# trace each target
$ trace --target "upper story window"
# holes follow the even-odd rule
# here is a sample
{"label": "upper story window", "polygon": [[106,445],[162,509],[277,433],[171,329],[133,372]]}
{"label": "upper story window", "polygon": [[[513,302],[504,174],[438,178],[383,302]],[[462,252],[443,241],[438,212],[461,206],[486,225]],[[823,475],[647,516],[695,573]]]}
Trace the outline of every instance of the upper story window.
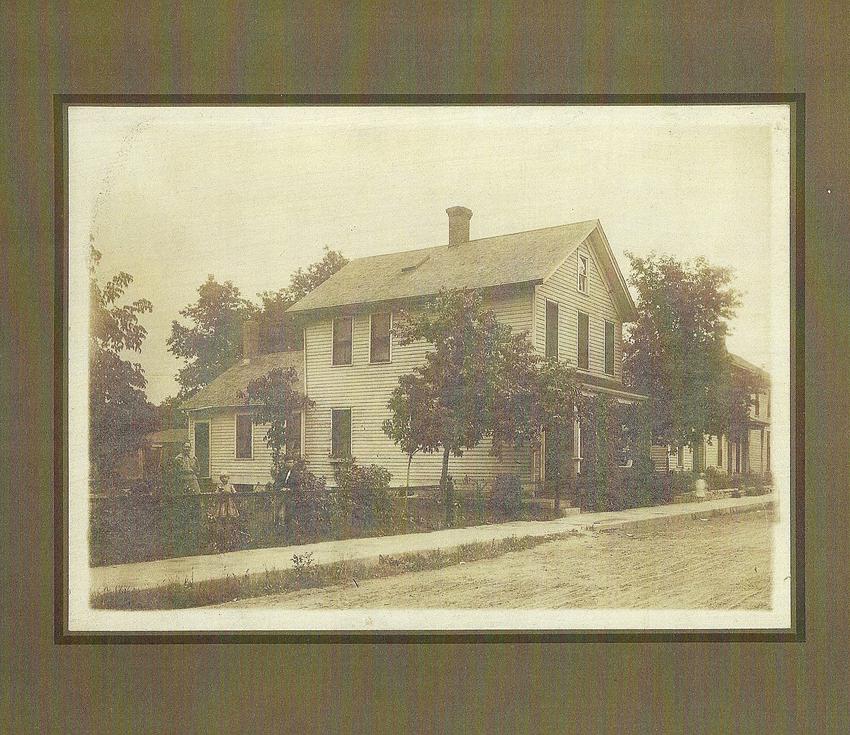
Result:
{"label": "upper story window", "polygon": [[546,300],[546,307],[545,338],[545,358],[559,359],[559,308],[557,303]]}
{"label": "upper story window", "polygon": [[238,459],[252,459],[253,453],[253,422],[251,414],[236,414],[236,450],[235,457]]}
{"label": "upper story window", "polygon": [[755,394],[755,400],[754,404],[755,416],[759,416],[760,414],[760,395],[757,391]]}
{"label": "upper story window", "polygon": [[332,422],[331,455],[335,458],[347,458],[351,456],[351,409],[332,409]]}
{"label": "upper story window", "polygon": [[605,324],[605,372],[610,375],[614,375],[614,353],[615,331],[614,323],[606,321]]}
{"label": "upper story window", "polygon": [[352,365],[352,343],[353,317],[341,317],[333,319],[333,350],[332,365]]}
{"label": "upper story window", "polygon": [[589,316],[582,312],[578,312],[578,351],[577,358],[578,368],[586,370],[589,368]]}
{"label": "upper story window", "polygon": [[766,402],[767,418],[771,418],[771,400],[770,392],[769,390],[766,394]]}
{"label": "upper story window", "polygon": [[391,333],[392,319],[390,313],[372,313],[370,319],[370,363],[383,363],[390,362],[391,358]]}
{"label": "upper story window", "polygon": [[584,293],[588,293],[588,257],[579,253],[578,256],[578,276],[577,287],[580,292]]}

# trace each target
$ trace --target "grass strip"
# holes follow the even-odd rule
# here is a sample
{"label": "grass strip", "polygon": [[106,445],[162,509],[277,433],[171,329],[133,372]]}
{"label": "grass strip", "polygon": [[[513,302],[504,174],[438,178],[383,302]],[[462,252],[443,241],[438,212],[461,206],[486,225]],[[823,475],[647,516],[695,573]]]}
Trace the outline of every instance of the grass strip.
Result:
{"label": "grass strip", "polygon": [[578,531],[572,530],[567,532],[542,536],[522,536],[465,544],[447,549],[438,549],[394,555],[380,555],[377,560],[343,561],[319,565],[313,564],[312,553],[293,555],[293,568],[284,570],[272,569],[263,572],[201,581],[187,580],[147,589],[120,587],[106,589],[92,595],[90,599],[91,607],[97,609],[128,610],[156,610],[193,608],[270,595],[344,584],[356,585],[365,580],[387,577],[412,572],[440,569],[458,564],[494,558],[511,552],[528,550],[542,544],[579,535]]}

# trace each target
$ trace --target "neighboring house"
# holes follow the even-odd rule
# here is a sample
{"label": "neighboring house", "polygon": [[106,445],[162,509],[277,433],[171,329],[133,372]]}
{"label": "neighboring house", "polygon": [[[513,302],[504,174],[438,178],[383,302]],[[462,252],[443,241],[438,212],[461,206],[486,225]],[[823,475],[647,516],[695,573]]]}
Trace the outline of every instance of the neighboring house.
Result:
{"label": "neighboring house", "polygon": [[[478,288],[484,295],[484,304],[516,332],[527,332],[538,352],[575,365],[588,392],[609,394],[630,403],[643,397],[628,391],[622,384],[622,324],[636,318],[635,307],[599,220],[594,220],[475,240],[469,240],[470,209],[450,207],[448,244],[356,259],[287,310],[295,325],[303,331],[303,390],[314,403],[303,415],[303,452],[311,470],[333,484],[334,465],[342,459],[353,455],[360,464],[380,464],[390,470],[394,487],[406,484],[407,456],[382,432],[382,423],[389,415],[387,403],[399,377],[422,363],[429,346],[425,341],[401,347],[391,336],[393,321],[400,309],[414,310],[441,289]],[[536,453],[529,449],[507,449],[499,460],[490,453],[491,444],[486,438],[479,446],[451,459],[450,472],[455,477],[491,478],[498,473],[516,473],[525,485],[546,479],[546,449]],[[440,481],[441,455],[416,454],[410,467],[411,486],[435,485]]]}
{"label": "neighboring house", "polygon": [[753,396],[754,402],[750,407],[747,425],[738,429],[733,436],[705,436],[701,445],[696,447],[696,454],[690,446],[676,447],[652,446],[652,457],[658,471],[703,471],[710,466],[728,474],[749,473],[763,475],[771,471],[771,427],[770,423],[771,405],[770,376],[765,370],[729,352],[733,370],[745,371],[758,376],[765,387],[765,391]]}
{"label": "neighboring house", "polygon": [[[231,484],[247,486],[271,482],[272,454],[264,441],[268,426],[253,423],[253,409],[246,401],[245,392],[249,383],[276,368],[294,368],[298,376],[293,388],[303,392],[302,372],[303,358],[302,352],[287,352],[258,354],[258,332],[256,323],[248,322],[243,326],[243,359],[236,365],[227,370],[181,405],[182,410],[187,411],[189,418],[188,434],[198,463],[200,479],[209,478],[216,481],[221,473],[229,473]],[[301,441],[300,413],[287,427],[287,442],[291,451],[298,451]]]}
{"label": "neighboring house", "polygon": [[185,427],[181,429],[166,429],[145,435],[141,446],[135,451],[127,454],[120,460],[117,472],[119,479],[127,483],[137,483],[142,480],[156,479],[161,477],[163,455],[167,457],[170,450],[176,455],[188,436],[188,431]]}

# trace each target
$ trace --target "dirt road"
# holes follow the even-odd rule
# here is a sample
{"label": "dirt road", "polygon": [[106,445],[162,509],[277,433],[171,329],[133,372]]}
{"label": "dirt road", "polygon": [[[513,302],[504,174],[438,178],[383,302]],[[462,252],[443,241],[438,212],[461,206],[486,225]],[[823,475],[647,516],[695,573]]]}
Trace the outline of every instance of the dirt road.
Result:
{"label": "dirt road", "polygon": [[689,521],[659,529],[610,531],[546,543],[529,550],[510,553],[494,559],[466,563],[434,571],[414,572],[381,579],[365,580],[350,584],[228,603],[221,607],[350,608],[596,608],[769,609],[771,593],[770,570],[773,517],[769,512],[751,512]]}

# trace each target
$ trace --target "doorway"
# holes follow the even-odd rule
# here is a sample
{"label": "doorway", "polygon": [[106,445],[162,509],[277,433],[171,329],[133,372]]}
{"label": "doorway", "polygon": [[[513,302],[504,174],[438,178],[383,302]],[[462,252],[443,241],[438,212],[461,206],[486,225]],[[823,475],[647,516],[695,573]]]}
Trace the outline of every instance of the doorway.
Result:
{"label": "doorway", "polygon": [[210,478],[210,427],[208,422],[196,422],[194,425],[194,451],[198,464],[198,472],[200,478]]}

